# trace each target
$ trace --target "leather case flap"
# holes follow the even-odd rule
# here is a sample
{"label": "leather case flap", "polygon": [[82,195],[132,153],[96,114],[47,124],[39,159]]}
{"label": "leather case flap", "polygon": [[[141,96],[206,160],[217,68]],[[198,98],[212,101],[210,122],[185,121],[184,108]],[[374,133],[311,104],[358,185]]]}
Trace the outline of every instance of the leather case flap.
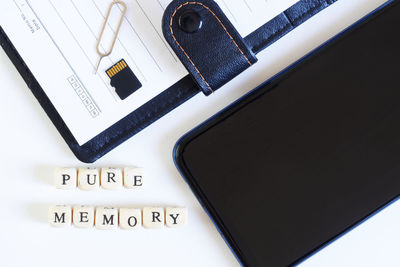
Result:
{"label": "leather case flap", "polygon": [[207,96],[221,87],[242,72],[254,64],[257,60],[254,54],[220,8],[217,3],[211,0],[204,0],[193,2],[188,2],[184,0],[174,0],[167,8],[164,14],[163,21],[163,32],[166,39],[199,87]]}
{"label": "leather case flap", "polygon": [[[76,156],[83,162],[92,163],[129,138],[133,136],[192,97],[200,92],[197,80],[188,75],[136,110],[104,131],[84,145],[79,145],[52,103],[17,51],[0,25],[0,44],[14,64],[37,99]],[[252,53],[257,54],[292,30],[297,26],[337,0],[301,0],[293,6],[246,37],[244,42],[236,31],[213,1],[191,2],[206,5],[218,17],[237,44],[248,58],[256,61]],[[213,50],[214,54],[225,53],[224,48],[216,39],[215,44],[211,43],[209,37],[196,39],[187,38],[183,32],[179,34],[183,47],[190,40],[190,46],[200,50],[197,55],[201,61],[195,63],[201,65],[204,75],[212,71],[206,68],[211,68],[219,62],[207,53],[208,57],[201,55],[207,48]],[[243,64],[243,68],[247,67],[244,61],[240,61],[242,56],[236,52],[223,58],[221,72],[217,71],[214,73],[216,80],[228,73],[234,77],[235,75],[226,71],[230,68],[234,68],[228,64]],[[175,0],[165,15],[168,22],[177,8],[187,2]],[[220,36],[222,44],[228,45],[226,36]],[[189,23],[185,29],[190,32],[194,24]],[[202,28],[208,20],[206,20],[202,17]],[[169,24],[164,23],[165,28],[169,30]],[[214,22],[213,27],[222,27]],[[179,25],[173,24],[173,30]],[[171,37],[166,38],[171,44]],[[248,52],[247,48],[251,48],[252,52]],[[203,76],[211,81],[211,77]],[[185,55],[181,51],[178,55]],[[209,10],[203,8],[204,12]],[[187,8],[192,6],[180,7]]]}

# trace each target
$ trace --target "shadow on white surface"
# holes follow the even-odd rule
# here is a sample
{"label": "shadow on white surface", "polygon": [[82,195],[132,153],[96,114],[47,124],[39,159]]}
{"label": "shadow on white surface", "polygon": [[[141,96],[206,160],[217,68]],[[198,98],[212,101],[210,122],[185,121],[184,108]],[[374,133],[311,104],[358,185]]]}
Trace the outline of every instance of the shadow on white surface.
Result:
{"label": "shadow on white surface", "polygon": [[50,185],[54,185],[54,175],[53,175],[55,168],[54,166],[36,166],[34,170],[34,174],[35,178],[39,180],[43,183]]}
{"label": "shadow on white surface", "polygon": [[48,219],[48,212],[49,208],[51,205],[50,204],[40,203],[34,203],[28,205],[27,210],[28,213],[30,218],[36,222],[45,223],[47,223]]}

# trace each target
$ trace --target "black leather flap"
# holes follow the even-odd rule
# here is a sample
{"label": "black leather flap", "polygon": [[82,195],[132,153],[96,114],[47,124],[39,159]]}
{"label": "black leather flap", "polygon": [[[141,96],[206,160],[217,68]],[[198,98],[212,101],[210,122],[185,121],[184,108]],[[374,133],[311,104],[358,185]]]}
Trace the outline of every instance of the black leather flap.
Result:
{"label": "black leather flap", "polygon": [[204,0],[193,2],[188,2],[184,0],[174,0],[167,8],[164,14],[163,21],[163,28],[164,36],[199,87],[206,95],[211,94],[245,70],[257,61],[255,55],[247,45],[243,39],[214,0]]}

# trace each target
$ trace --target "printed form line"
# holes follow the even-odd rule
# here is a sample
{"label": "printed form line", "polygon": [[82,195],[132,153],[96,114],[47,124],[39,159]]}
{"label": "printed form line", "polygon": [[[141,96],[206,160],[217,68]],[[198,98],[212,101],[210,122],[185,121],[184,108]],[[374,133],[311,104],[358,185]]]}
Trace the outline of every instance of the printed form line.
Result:
{"label": "printed form line", "polygon": [[160,1],[161,0],[157,0],[158,3],[164,12],[165,8]]}
{"label": "printed form line", "polygon": [[13,0],[14,3],[21,13],[22,13],[22,11],[20,7],[16,2],[16,0]]}
{"label": "printed form line", "polygon": [[[125,16],[124,18],[128,23],[130,27],[141,43],[142,45],[145,49],[151,58],[154,63],[160,71],[160,72],[164,72],[163,71],[161,67],[158,63],[155,58],[150,51],[146,45],[143,40],[137,32],[130,20]],[[121,7],[118,6],[120,10],[121,10]]]}
{"label": "printed form line", "polygon": [[77,78],[88,96],[90,97],[92,101],[99,111],[100,112],[102,112],[98,105],[92,96],[89,92],[79,76],[71,64],[67,59],[65,55],[61,50],[57,43],[56,43],[54,39],[50,34],[47,28],[42,22],[40,18],[35,11],[29,1],[30,0],[25,0],[26,4],[28,5],[32,12],[38,20],[49,37],[61,55],[64,59],[71,70]]}
{"label": "printed form line", "polygon": [[[98,40],[98,38],[92,29],[89,25],[84,17],[76,5],[73,0],[70,0],[71,3],[74,7],[77,12],[81,18],[85,23],[87,27],[90,31],[92,35],[95,39],[97,42]],[[106,57],[109,59],[110,63],[110,64],[114,64],[114,63],[110,57]],[[105,50],[105,49],[101,43],[100,45],[103,50]]]}
{"label": "printed form line", "polygon": [[243,0],[243,1],[251,13],[253,12],[251,7],[250,6],[250,5],[247,0]]}
{"label": "printed form line", "polygon": [[237,22],[237,20],[235,16],[227,4],[225,0],[221,0],[224,5],[226,9],[232,17],[235,22]]}
{"label": "printed form line", "polygon": [[175,56],[171,50],[169,49],[171,49],[167,44],[165,40],[160,34],[153,23],[150,19],[149,17],[141,5],[138,0],[135,0],[137,4],[146,18],[149,22],[153,28],[154,30],[157,34],[159,38],[164,45],[166,49],[167,49],[174,60],[176,62],[178,62]]}
{"label": "printed form line", "polygon": [[[60,19],[72,37],[83,53],[88,61],[92,66],[93,69],[95,69],[95,64],[91,61],[86,52],[81,45],[74,34],[73,34],[71,30],[57,9],[52,2],[52,0],[48,0],[48,1],[53,8],[57,15]],[[115,95],[113,91],[100,75],[97,75],[102,82],[116,101],[118,100]]]}

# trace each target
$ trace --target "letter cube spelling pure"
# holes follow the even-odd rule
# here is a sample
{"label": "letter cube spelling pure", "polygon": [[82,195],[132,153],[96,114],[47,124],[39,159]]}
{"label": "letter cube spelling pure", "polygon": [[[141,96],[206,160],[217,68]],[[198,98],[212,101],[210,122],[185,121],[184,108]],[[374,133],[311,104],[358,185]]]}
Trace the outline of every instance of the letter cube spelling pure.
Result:
{"label": "letter cube spelling pure", "polygon": [[118,189],[122,188],[123,182],[123,174],[122,169],[116,168],[102,168],[101,171],[101,186],[103,189],[110,190],[118,190]]}
{"label": "letter cube spelling pure", "polygon": [[99,169],[95,168],[80,168],[78,172],[78,185],[79,189],[87,191],[91,191],[96,190],[99,188],[100,184],[100,174]]}
{"label": "letter cube spelling pure", "polygon": [[57,189],[62,189],[67,190],[76,188],[77,184],[77,169],[75,168],[56,168],[54,174],[54,183]]}

